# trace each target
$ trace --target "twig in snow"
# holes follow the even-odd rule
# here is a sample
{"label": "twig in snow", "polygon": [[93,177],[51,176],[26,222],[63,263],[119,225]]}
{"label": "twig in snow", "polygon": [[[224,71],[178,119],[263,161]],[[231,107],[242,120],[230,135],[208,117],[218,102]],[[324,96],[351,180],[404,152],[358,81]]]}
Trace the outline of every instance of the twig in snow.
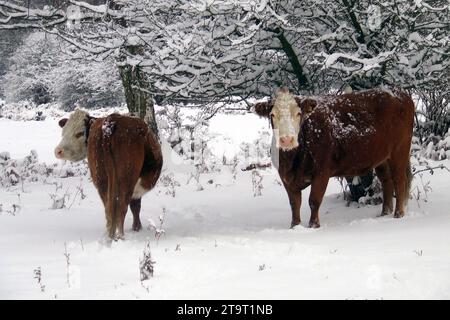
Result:
{"label": "twig in snow", "polygon": [[81,180],[79,185],[76,188],[77,190],[71,203],[68,208],[69,209],[71,208],[74,203],[76,199],[78,194],[80,194],[80,199],[83,200],[87,197],[86,196],[82,187],[82,183],[83,181]]}
{"label": "twig in snow", "polygon": [[154,229],[155,231],[155,237],[157,241],[157,245],[159,242],[159,240],[164,233],[165,235],[165,230],[163,229],[163,225],[166,213],[166,209],[164,206],[162,210],[163,211],[161,215],[160,214],[159,219],[160,223],[158,228],[153,221],[154,220],[148,219],[149,223],[150,221],[149,229]]}
{"label": "twig in snow", "polygon": [[45,286],[42,282],[42,274],[41,267],[37,267],[39,268],[34,269],[34,278],[37,279],[38,284],[42,293],[43,292],[45,291]]}
{"label": "twig in snow", "polygon": [[424,169],[418,170],[413,172],[412,175],[414,176],[419,173],[427,171],[430,171],[430,174],[433,175],[435,169],[444,169],[449,172],[450,172],[450,169],[445,166],[442,163],[441,165],[433,167],[428,166]]}
{"label": "twig in snow", "polygon": [[64,255],[66,259],[66,282],[69,288],[70,288],[70,275],[69,271],[70,267],[70,253],[68,253],[67,249],[67,245],[65,241],[64,243],[64,249],[65,247]]}

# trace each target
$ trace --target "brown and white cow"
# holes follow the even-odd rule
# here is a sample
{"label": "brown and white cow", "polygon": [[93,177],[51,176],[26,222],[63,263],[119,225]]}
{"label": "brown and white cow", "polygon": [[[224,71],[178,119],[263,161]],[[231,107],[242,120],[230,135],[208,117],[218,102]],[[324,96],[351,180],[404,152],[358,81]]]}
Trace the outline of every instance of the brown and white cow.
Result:
{"label": "brown and white cow", "polygon": [[299,97],[292,95],[287,89],[280,89],[272,100],[255,104],[254,109],[259,116],[269,117],[274,133],[274,137],[278,167],[278,171],[288,195],[292,212],[291,227],[300,224],[301,191],[311,185],[309,204],[311,211],[309,227],[320,227],[319,216],[319,209],[330,177],[355,176],[363,175],[374,168],[382,184],[383,192],[382,216],[393,212],[393,194],[395,189],[396,201],[394,218],[403,217],[412,178],[409,159],[413,125],[414,105],[410,96],[398,90],[391,92],[385,90],[377,89],[341,95],[330,95],[318,97]]}
{"label": "brown and white cow", "polygon": [[129,205],[133,215],[133,230],[138,231],[142,228],[141,222],[139,217],[141,205],[141,197],[154,187],[160,175],[163,162],[160,144],[145,122],[138,118],[112,114],[103,118],[93,118],[87,112],[77,109],[67,118],[60,120],[59,124],[62,128],[62,139],[55,151],[55,156],[60,159],[75,161],[80,161],[87,157],[93,182],[97,189],[104,205],[107,223],[107,233],[112,239],[123,238],[124,234],[124,221]]}

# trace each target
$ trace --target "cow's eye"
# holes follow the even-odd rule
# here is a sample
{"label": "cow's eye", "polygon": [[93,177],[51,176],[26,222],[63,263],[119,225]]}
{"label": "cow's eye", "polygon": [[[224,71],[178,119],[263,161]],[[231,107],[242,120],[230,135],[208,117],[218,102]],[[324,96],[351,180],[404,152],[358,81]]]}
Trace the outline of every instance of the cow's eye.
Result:
{"label": "cow's eye", "polygon": [[78,139],[79,138],[83,136],[84,136],[84,132],[80,132],[76,134],[75,137],[76,138]]}
{"label": "cow's eye", "polygon": [[269,114],[269,115],[271,119],[273,119],[275,115],[272,113]]}

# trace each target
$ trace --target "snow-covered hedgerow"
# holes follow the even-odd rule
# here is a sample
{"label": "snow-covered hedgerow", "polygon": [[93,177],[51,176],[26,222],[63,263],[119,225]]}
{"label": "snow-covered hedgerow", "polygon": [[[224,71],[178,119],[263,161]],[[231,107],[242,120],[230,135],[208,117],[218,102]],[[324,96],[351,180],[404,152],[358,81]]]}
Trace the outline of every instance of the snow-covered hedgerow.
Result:
{"label": "snow-covered hedgerow", "polygon": [[4,118],[13,120],[18,121],[43,121],[49,116],[56,118],[62,117],[65,113],[61,110],[59,105],[54,103],[37,105],[31,101],[22,101],[15,103],[5,103],[0,101],[0,118]]}
{"label": "snow-covered hedgerow", "polygon": [[42,182],[49,178],[63,178],[77,176],[84,176],[88,174],[87,164],[85,161],[76,163],[66,163],[62,165],[57,163],[50,165],[38,161],[37,151],[31,150],[29,155],[22,159],[12,159],[9,152],[0,152],[0,187],[7,188],[23,185],[24,183],[37,182]]}
{"label": "snow-covered hedgerow", "polygon": [[[16,121],[43,121],[48,117],[57,120],[64,117],[68,117],[70,113],[64,111],[59,103],[52,103],[36,105],[33,101],[22,101],[15,103],[8,103],[0,100],[0,118],[4,118]],[[128,110],[125,104],[112,106],[106,108],[97,108],[88,110],[90,115],[97,117],[101,117],[113,113],[127,114]],[[87,108],[83,105],[77,105],[83,109]]]}

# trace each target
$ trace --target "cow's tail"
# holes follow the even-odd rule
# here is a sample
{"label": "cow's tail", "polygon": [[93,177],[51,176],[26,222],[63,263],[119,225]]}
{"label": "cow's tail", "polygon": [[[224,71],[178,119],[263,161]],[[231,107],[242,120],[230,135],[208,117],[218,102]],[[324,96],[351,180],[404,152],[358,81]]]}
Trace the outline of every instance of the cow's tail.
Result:
{"label": "cow's tail", "polygon": [[107,116],[102,127],[103,141],[105,150],[108,154],[108,158],[111,162],[110,164],[111,170],[109,171],[110,175],[108,178],[108,193],[107,197],[108,205],[107,209],[108,221],[108,233],[110,238],[116,240],[122,236],[124,236],[118,233],[118,229],[120,216],[120,191],[119,178],[117,170],[117,162],[112,147],[112,136],[114,129],[114,124]]}
{"label": "cow's tail", "polygon": [[117,173],[116,166],[112,152],[111,153],[111,158],[113,159],[112,163],[113,165],[111,173],[110,182],[109,187],[110,189],[108,193],[111,198],[113,199],[109,199],[111,205],[109,214],[111,215],[111,225],[109,231],[109,235],[112,239],[116,240],[120,235],[118,234],[119,216],[120,218],[119,205],[119,182]]}
{"label": "cow's tail", "polygon": [[406,170],[406,180],[405,199],[405,205],[407,205],[410,197],[411,186],[412,184],[413,176],[412,172],[410,159],[408,159],[408,164]]}

